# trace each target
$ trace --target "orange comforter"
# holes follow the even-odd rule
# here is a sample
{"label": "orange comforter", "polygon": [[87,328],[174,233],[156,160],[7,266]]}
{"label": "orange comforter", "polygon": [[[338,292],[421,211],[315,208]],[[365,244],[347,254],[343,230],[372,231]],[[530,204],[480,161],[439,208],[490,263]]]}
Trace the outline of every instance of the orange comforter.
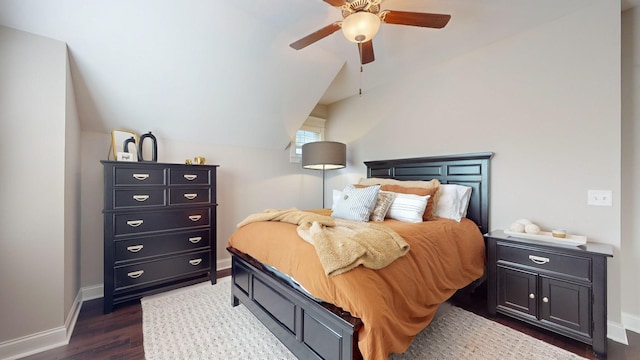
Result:
{"label": "orange comforter", "polygon": [[387,219],[383,224],[398,232],[409,244],[411,251],[381,270],[373,270],[360,266],[346,273],[330,277],[325,274],[312,245],[297,236],[296,225],[279,222],[262,222],[249,224],[238,229],[229,239],[228,245],[292,276],[315,297],[340,307],[362,320],[363,326],[359,332],[358,345],[364,359],[388,359],[389,353],[402,353],[408,348],[414,336],[431,322],[438,306],[449,298],[457,290],[477,279],[484,273],[485,255],[483,236],[472,221],[464,219],[459,223],[452,220],[439,219],[416,224]]}

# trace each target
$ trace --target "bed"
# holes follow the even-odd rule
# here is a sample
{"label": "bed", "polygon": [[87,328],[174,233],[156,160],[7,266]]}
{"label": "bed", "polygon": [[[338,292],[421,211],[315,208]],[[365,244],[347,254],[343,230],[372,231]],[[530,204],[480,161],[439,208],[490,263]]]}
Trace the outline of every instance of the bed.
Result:
{"label": "bed", "polygon": [[[289,281],[274,275],[269,265],[257,260],[266,258],[262,251],[247,248],[244,244],[255,237],[271,246],[277,246],[276,242],[265,235],[264,227],[245,230],[242,239],[232,235],[228,249],[232,257],[232,306],[243,304],[285,345],[300,359],[337,359],[386,358],[389,352],[404,351],[392,341],[386,345],[387,338],[399,332],[403,337],[397,341],[403,344],[412,339],[403,333],[413,331],[417,333],[431,321],[439,303],[443,302],[459,288],[477,286],[483,279],[483,269],[478,272],[476,268],[472,278],[466,273],[459,279],[440,279],[441,274],[431,277],[447,284],[435,292],[433,303],[424,300],[425,304],[419,316],[412,315],[416,322],[397,322],[402,331],[382,322],[383,326],[371,325],[379,323],[358,307],[371,298],[377,298],[370,293],[362,295],[335,295],[337,305],[314,299]],[[442,184],[461,184],[472,188],[467,215],[458,225],[441,221],[445,234],[460,226],[467,226],[465,232],[476,232],[471,237],[477,238],[488,231],[489,218],[490,162],[493,153],[470,154],[376,161],[365,162],[367,169],[367,178],[381,178],[401,180],[426,180],[437,179]],[[418,262],[410,256],[423,256],[419,245],[414,242],[407,256],[378,271],[359,267],[349,272],[336,276],[332,281],[345,283],[350,276],[382,276],[400,266],[400,262],[418,263],[417,267],[449,258],[441,255],[438,261]],[[285,271],[295,273],[296,280],[303,279],[314,288],[311,293],[322,293],[321,299],[334,299],[335,288],[316,283],[305,275],[312,272],[302,267],[314,261],[296,261],[292,268]],[[420,285],[416,286],[410,273],[400,276],[388,273],[382,282],[394,289],[402,283],[409,283],[413,291],[422,290]],[[282,235],[281,242],[290,244],[292,252],[305,247],[304,241],[294,235]],[[417,291],[415,296],[417,301],[427,296],[431,302],[431,295]],[[362,289],[359,281],[346,284],[356,290]],[[400,230],[405,226],[392,221],[387,225]],[[484,265],[484,242],[481,246],[481,260]],[[291,224],[278,223],[270,226],[285,227]],[[465,267],[462,263],[472,261],[467,259],[454,266]],[[442,249],[430,249],[436,253]],[[278,249],[278,257],[283,251]],[[474,244],[476,255],[478,247]],[[351,309],[350,313],[342,308]]]}

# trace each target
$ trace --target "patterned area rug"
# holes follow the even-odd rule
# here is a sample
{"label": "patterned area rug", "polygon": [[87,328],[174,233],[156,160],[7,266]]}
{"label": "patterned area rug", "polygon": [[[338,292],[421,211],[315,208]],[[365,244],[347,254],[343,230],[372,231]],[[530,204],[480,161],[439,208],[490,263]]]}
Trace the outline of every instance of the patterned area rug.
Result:
{"label": "patterned area rug", "polygon": [[[231,308],[230,277],[225,277],[212,287],[208,282],[142,299],[144,348],[146,360],[184,359],[297,359],[242,305]],[[453,306],[443,306],[436,319],[423,331],[417,335],[407,352],[390,356],[392,360],[435,359],[541,359],[583,359],[574,354],[487,319]]]}

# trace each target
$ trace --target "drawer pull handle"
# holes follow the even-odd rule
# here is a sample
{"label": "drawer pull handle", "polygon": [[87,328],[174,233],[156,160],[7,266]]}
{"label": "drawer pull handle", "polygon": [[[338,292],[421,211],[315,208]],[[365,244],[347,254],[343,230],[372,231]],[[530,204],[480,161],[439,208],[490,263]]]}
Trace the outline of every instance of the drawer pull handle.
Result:
{"label": "drawer pull handle", "polygon": [[144,272],[144,270],[140,270],[138,271],[130,272],[126,275],[129,277],[133,279],[139,278]]}
{"label": "drawer pull handle", "polygon": [[529,259],[533,262],[540,265],[548,263],[551,260],[548,258],[538,256],[530,255],[529,254]]}
{"label": "drawer pull handle", "polygon": [[133,199],[134,199],[139,202],[143,202],[146,201],[149,197],[149,195],[133,195]]}
{"label": "drawer pull handle", "polygon": [[546,297],[543,297],[542,301],[545,303],[548,303],[549,301],[550,300]]}
{"label": "drawer pull handle", "polygon": [[143,174],[135,173],[131,175],[136,179],[142,181],[146,179],[151,175],[147,174]]}
{"label": "drawer pull handle", "polygon": [[202,259],[200,258],[196,259],[189,260],[189,263],[194,266],[195,266],[199,265],[202,261]]}
{"label": "drawer pull handle", "polygon": [[529,296],[530,299],[535,299],[535,295],[532,293],[530,293]]}
{"label": "drawer pull handle", "polygon": [[197,175],[193,174],[185,174],[183,175],[186,180],[191,181],[196,179],[197,177]]}
{"label": "drawer pull handle", "polygon": [[197,237],[191,237],[188,239],[190,242],[195,244],[201,241],[202,239],[203,238],[199,236]]}
{"label": "drawer pull handle", "polygon": [[190,220],[195,222],[196,221],[200,220],[203,217],[200,215],[193,215],[189,216],[189,218]]}
{"label": "drawer pull handle", "polygon": [[197,193],[188,193],[190,194],[185,194],[183,195],[186,199],[191,200],[196,198],[197,197]]}
{"label": "drawer pull handle", "polygon": [[129,246],[128,245],[127,250],[134,253],[138,252],[143,249],[144,245],[137,245],[133,246]]}
{"label": "drawer pull handle", "polygon": [[127,221],[127,224],[132,227],[137,227],[143,224],[143,220],[130,220],[132,221]]}

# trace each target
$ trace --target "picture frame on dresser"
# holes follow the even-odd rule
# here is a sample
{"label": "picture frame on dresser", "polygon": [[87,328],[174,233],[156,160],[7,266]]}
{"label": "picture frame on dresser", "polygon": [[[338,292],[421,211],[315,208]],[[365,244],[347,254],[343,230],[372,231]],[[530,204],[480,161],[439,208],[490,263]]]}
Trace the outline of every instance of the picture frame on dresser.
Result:
{"label": "picture frame on dresser", "polygon": [[209,280],[212,284],[216,283],[216,172],[218,165],[194,165],[142,162],[101,161],[104,172],[104,300],[103,313],[110,313],[115,305],[157,293]]}
{"label": "picture frame on dresser", "polygon": [[138,154],[139,138],[137,133],[133,131],[124,129],[114,129],[111,131],[110,156],[112,152],[113,158],[117,161],[138,161]]}

